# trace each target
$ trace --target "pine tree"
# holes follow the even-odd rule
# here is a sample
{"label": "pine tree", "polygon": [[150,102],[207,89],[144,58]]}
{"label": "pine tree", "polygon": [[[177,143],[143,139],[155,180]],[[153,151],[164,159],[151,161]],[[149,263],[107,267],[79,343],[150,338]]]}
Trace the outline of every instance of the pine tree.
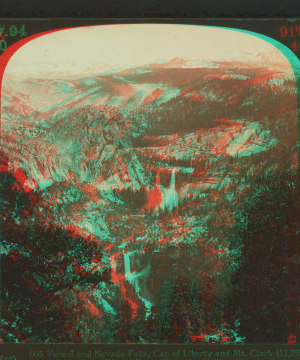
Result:
{"label": "pine tree", "polygon": [[108,281],[107,274],[99,272],[91,273],[84,268],[93,261],[101,261],[102,256],[102,249],[95,242],[87,240],[71,232],[52,225],[47,225],[39,214],[38,209],[43,206],[43,200],[37,192],[24,190],[19,175],[16,179],[16,173],[8,171],[8,159],[2,152],[0,160],[0,171],[1,195],[3,208],[1,216],[2,268],[2,318],[4,322],[3,331],[3,337],[5,342],[17,342],[25,340],[30,342],[43,342],[47,339],[53,341],[71,341],[70,334],[62,337],[66,322],[74,323],[78,320],[73,312],[68,312],[67,308],[74,305],[67,295],[79,286],[84,289],[99,283],[99,281]]}

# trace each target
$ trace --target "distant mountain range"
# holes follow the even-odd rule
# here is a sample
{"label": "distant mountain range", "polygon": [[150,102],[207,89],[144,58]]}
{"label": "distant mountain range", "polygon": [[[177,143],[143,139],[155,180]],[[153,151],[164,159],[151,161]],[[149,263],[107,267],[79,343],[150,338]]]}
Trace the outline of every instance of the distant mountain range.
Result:
{"label": "distant mountain range", "polygon": [[[44,189],[57,182],[71,182],[82,190],[88,185],[95,193],[128,190],[154,189],[157,169],[161,169],[170,176],[172,169],[177,169],[176,188],[181,198],[191,194],[200,196],[203,190],[227,185],[235,181],[231,174],[222,179],[223,170],[218,170],[214,164],[221,160],[238,156],[242,158],[261,154],[277,146],[281,141],[269,127],[270,123],[276,126],[278,114],[285,113],[295,114],[296,108],[296,84],[293,78],[282,70],[246,63],[215,62],[187,61],[177,58],[170,62],[80,78],[76,80],[31,79],[4,84],[2,95],[2,145],[10,155],[14,166],[23,168],[32,187]],[[196,164],[205,162],[205,172]]]}

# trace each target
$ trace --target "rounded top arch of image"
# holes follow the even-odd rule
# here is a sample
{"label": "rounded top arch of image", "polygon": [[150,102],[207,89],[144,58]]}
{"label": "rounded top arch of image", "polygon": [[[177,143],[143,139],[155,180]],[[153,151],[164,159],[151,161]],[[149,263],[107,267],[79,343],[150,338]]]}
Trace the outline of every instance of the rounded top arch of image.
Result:
{"label": "rounded top arch of image", "polygon": [[162,67],[169,68],[179,67],[183,68],[208,67],[218,67],[221,62],[229,62],[245,66],[254,66],[261,65],[288,73],[293,73],[290,63],[284,55],[270,43],[256,36],[240,31],[217,27],[168,24],[124,24],[120,25],[108,25],[73,28],[44,35],[29,42],[20,48],[11,58],[5,71],[4,78],[11,77],[22,79],[33,77],[38,78],[44,77],[51,78],[70,78],[111,73],[127,69]]}

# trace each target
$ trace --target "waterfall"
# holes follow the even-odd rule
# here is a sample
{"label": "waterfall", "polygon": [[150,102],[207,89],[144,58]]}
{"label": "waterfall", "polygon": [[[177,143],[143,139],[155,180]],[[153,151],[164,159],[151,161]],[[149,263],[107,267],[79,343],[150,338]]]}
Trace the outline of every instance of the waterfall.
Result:
{"label": "waterfall", "polygon": [[178,202],[179,198],[178,194],[176,190],[175,183],[175,169],[173,169],[172,172],[170,184],[169,188],[165,191],[164,198],[164,208],[167,208],[170,212],[174,207],[178,208]]}

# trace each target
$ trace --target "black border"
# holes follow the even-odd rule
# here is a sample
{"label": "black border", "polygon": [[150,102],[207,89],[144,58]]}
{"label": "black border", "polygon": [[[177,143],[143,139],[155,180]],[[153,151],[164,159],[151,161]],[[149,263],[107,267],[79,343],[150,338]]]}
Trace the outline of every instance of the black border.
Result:
{"label": "black border", "polygon": [[[288,20],[282,16],[275,18],[268,17],[264,19],[239,17],[239,19],[229,18],[197,18],[193,17],[187,18],[173,18],[169,17],[165,18],[138,17],[98,18],[93,17],[79,18],[56,17],[51,19],[49,15],[45,18],[28,18],[24,17],[20,18],[4,17],[0,18],[0,22],[8,24],[15,23],[26,23],[31,26],[28,35],[33,35],[44,31],[68,27],[79,26],[121,23],[163,23],[211,25],[238,28],[258,32],[271,37],[289,46],[292,39],[281,39],[279,33],[279,29],[282,24],[286,24],[291,25],[291,21],[300,25],[300,18],[294,15]],[[155,348],[161,351],[176,351],[176,349],[192,349],[199,352],[204,350],[213,351],[226,351],[229,349],[243,349],[249,356],[244,359],[251,358],[251,349],[259,349],[259,351],[266,351],[271,349],[276,357],[276,348],[287,349],[291,355],[289,359],[300,358],[300,342],[297,344],[268,345],[262,344],[225,345],[199,344],[188,345],[182,344],[171,345],[155,344],[149,344],[145,345],[137,344],[74,344],[9,344],[7,343],[0,345],[0,360],[3,354],[3,359],[34,359],[28,355],[30,351],[44,350],[44,358],[50,358],[46,355],[46,351],[52,350],[61,352],[70,351],[80,351],[84,352],[93,351],[122,351],[130,349],[147,351],[151,354],[149,358],[155,358],[153,352]],[[199,359],[199,357],[193,356],[192,359]],[[133,359],[140,360],[140,356]],[[300,0],[297,1],[300,8]],[[297,54],[300,59],[300,51]],[[185,356],[185,360],[190,359]],[[117,357],[120,359],[124,357]]]}
{"label": "black border", "polygon": [[61,18],[65,17],[98,18],[163,18],[194,18],[205,17],[224,18],[269,17],[295,17],[300,16],[300,4],[299,0],[251,0],[197,0],[94,0],[54,0],[50,1],[30,0],[3,0],[0,4],[0,17],[57,17]]}

